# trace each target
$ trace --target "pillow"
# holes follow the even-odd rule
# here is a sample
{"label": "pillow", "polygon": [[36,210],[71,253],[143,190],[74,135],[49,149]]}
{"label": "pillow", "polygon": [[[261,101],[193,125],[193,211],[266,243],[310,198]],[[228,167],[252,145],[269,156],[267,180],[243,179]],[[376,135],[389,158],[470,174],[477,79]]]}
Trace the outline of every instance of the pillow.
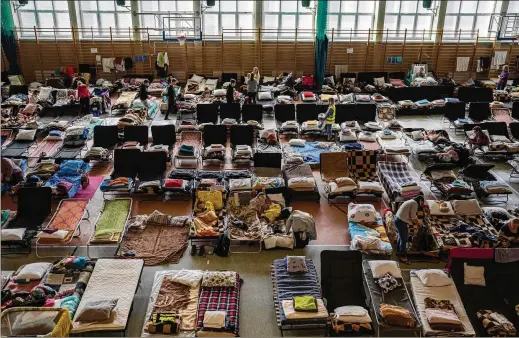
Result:
{"label": "pillow", "polygon": [[314,93],[312,92],[305,91],[304,93],[303,91],[303,97],[306,98],[312,98],[314,97]]}
{"label": "pillow", "polygon": [[276,78],[275,77],[271,77],[265,76],[263,78],[263,83],[270,82],[274,82]]}
{"label": "pillow", "polygon": [[286,257],[287,263],[287,271],[292,273],[297,272],[307,272],[308,270],[306,264],[306,257],[304,256],[288,256]]}
{"label": "pillow", "polygon": [[221,97],[226,95],[226,90],[224,89],[218,89],[214,90],[214,96],[217,97]]}
{"label": "pillow", "polygon": [[202,282],[202,287],[234,287],[236,284],[236,272],[230,271],[205,271]]}
{"label": "pillow", "polygon": [[84,322],[99,322],[104,321],[110,318],[112,310],[116,307],[118,300],[116,299],[109,299],[107,300],[96,300],[87,302],[82,309],[82,311],[76,316],[75,321]]}
{"label": "pillow", "polygon": [[305,140],[301,139],[291,139],[289,142],[289,143],[291,146],[304,147],[306,142]]}
{"label": "pillow", "polygon": [[327,82],[333,86],[335,86],[335,84],[334,77],[332,76],[328,76],[330,77],[325,77],[324,82],[324,83],[328,83]]}
{"label": "pillow", "polygon": [[490,137],[492,141],[496,142],[499,141],[506,142],[510,142],[510,140],[507,136],[501,135],[491,135]]}
{"label": "pillow", "polygon": [[190,80],[194,82],[199,83],[203,80],[203,77],[201,76],[199,76],[195,74],[193,74]]}
{"label": "pillow", "polygon": [[385,190],[380,182],[360,181],[358,183],[358,193],[370,192],[375,193],[384,193]]}
{"label": "pillow", "polygon": [[344,95],[339,95],[339,101],[345,103],[353,103],[354,101],[354,94],[352,93]]}
{"label": "pillow", "polygon": [[364,324],[371,323],[372,321],[367,310],[360,306],[351,305],[349,306],[345,306],[334,309],[336,319],[343,323],[356,324]]}
{"label": "pillow", "polygon": [[374,78],[374,84],[377,86],[383,86],[385,83],[385,79],[384,77],[380,77],[378,78]]}
{"label": "pillow", "polygon": [[339,135],[341,143],[342,142],[347,142],[356,141],[358,140],[357,137],[356,133],[353,132],[345,133],[345,131],[344,131]]}
{"label": "pillow", "polygon": [[360,204],[350,203],[348,206],[348,220],[358,223],[376,223],[378,219],[377,213],[373,205],[369,204]]}
{"label": "pillow", "polygon": [[239,179],[230,179],[229,182],[229,189],[230,191],[247,190],[251,190],[252,186],[251,179],[249,178],[243,178]]}
{"label": "pillow", "polygon": [[278,98],[278,100],[291,100],[291,97],[288,95],[280,95],[276,98]]}
{"label": "pillow", "polygon": [[267,92],[258,92],[258,100],[271,100],[272,98],[271,92],[269,91]]}
{"label": "pillow", "polygon": [[430,215],[439,216],[453,216],[455,215],[451,202],[447,201],[439,201],[427,200],[426,202],[428,205],[430,213]]}
{"label": "pillow", "polygon": [[438,287],[450,285],[452,284],[452,280],[447,276],[445,272],[439,269],[421,269],[414,271],[417,276],[425,286],[432,287]]}
{"label": "pillow", "polygon": [[65,230],[58,230],[52,233],[49,233],[41,231],[39,232],[37,236],[38,238],[51,239],[56,239],[63,240],[69,233],[69,231]]}
{"label": "pillow", "polygon": [[278,193],[280,194],[268,194],[267,196],[270,200],[272,202],[278,204],[283,208],[285,207],[286,203],[285,199],[283,195],[284,194]]}
{"label": "pillow", "polygon": [[431,172],[431,176],[433,179],[434,180],[440,180],[445,178],[449,178],[456,179],[457,177],[453,171],[451,170],[436,170],[438,171],[433,171]]}
{"label": "pillow", "polygon": [[457,215],[466,216],[481,215],[482,211],[478,202],[476,199],[471,199],[469,200],[457,200],[451,201],[453,207],[455,212]]}
{"label": "pillow", "polygon": [[63,139],[63,134],[61,133],[58,135],[47,135],[44,139],[44,141],[62,141]]}
{"label": "pillow", "polygon": [[347,185],[340,187],[338,186],[336,182],[330,182],[328,183],[329,191],[330,193],[335,194],[353,191],[357,189],[357,186],[355,185]]}
{"label": "pillow", "polygon": [[372,271],[373,278],[381,278],[388,274],[389,274],[395,278],[402,278],[400,269],[395,261],[387,260],[373,260],[368,262]]}
{"label": "pillow", "polygon": [[388,273],[383,276],[382,277],[377,279],[376,282],[379,286],[382,289],[383,293],[387,293],[402,285],[389,273]]}
{"label": "pillow", "polygon": [[196,98],[196,95],[194,94],[184,94],[184,99],[192,99]]}
{"label": "pillow", "polygon": [[485,280],[484,273],[485,270],[483,266],[471,266],[466,264],[468,263],[464,263],[464,283],[465,285],[469,285],[486,286]]}
{"label": "pillow", "polygon": [[360,141],[371,142],[376,142],[376,139],[375,134],[368,132],[361,132],[359,135],[359,139]]}
{"label": "pillow", "polygon": [[343,78],[343,84],[349,84],[347,83],[354,84],[355,84],[356,78]]}
{"label": "pillow", "polygon": [[20,129],[15,139],[15,140],[20,141],[33,141],[35,137],[37,130],[35,129],[27,130],[29,129]]}
{"label": "pillow", "polygon": [[347,186],[352,186],[350,185],[356,186],[356,184],[354,180],[349,177],[342,177],[335,179],[335,181],[339,188],[340,187]]}
{"label": "pillow", "polygon": [[28,311],[24,312],[18,312],[21,313],[17,316],[12,325],[12,329],[11,334],[14,336],[50,336],[50,334],[57,324],[54,321],[57,315],[57,311]]}
{"label": "pillow", "polygon": [[30,280],[39,280],[45,275],[52,265],[52,263],[45,263],[32,263],[25,265],[15,277],[15,279]]}
{"label": "pillow", "polygon": [[192,287],[197,287],[200,282],[201,281],[204,274],[202,271],[198,270],[191,270],[183,269],[177,273],[172,279],[175,282],[184,285]]}
{"label": "pillow", "polygon": [[412,135],[413,140],[423,140],[424,138],[424,134],[422,130],[419,130],[411,132],[411,137]]}
{"label": "pillow", "polygon": [[206,81],[206,85],[212,85],[210,86],[217,85],[218,81],[218,79],[207,79]]}
{"label": "pillow", "polygon": [[23,228],[18,228],[16,229],[2,229],[1,232],[1,240],[4,241],[18,241],[22,240],[27,229]]}

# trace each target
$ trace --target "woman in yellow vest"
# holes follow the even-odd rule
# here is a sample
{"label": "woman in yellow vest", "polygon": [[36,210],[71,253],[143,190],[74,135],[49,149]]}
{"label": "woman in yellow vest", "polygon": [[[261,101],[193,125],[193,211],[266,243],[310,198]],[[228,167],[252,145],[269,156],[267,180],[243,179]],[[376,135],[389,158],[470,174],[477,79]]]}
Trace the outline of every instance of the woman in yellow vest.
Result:
{"label": "woman in yellow vest", "polygon": [[325,128],[327,132],[327,135],[328,141],[331,141],[333,135],[332,134],[332,126],[335,122],[336,109],[335,102],[334,98],[330,97],[328,101],[329,105],[329,107],[325,115],[325,119],[324,124],[325,122]]}

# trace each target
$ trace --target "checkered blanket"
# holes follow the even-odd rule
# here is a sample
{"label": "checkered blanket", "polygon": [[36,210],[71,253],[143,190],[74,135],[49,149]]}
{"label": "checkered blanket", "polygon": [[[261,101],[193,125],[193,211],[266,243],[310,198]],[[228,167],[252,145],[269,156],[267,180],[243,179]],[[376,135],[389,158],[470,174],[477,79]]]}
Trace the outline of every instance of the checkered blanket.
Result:
{"label": "checkered blanket", "polygon": [[236,272],[236,285],[233,287],[201,287],[198,306],[197,327],[197,331],[207,331],[203,329],[203,324],[204,316],[206,311],[225,311],[230,321],[229,330],[224,330],[223,332],[233,333],[235,336],[239,336],[239,304],[241,281],[239,276]]}
{"label": "checkered blanket", "polygon": [[349,151],[349,159],[348,169],[352,178],[357,181],[379,181],[376,171],[376,151]]}
{"label": "checkered blanket", "polygon": [[[378,162],[376,171],[390,199],[396,199],[401,196],[400,188],[404,185],[413,182],[417,183],[415,179],[411,177],[408,167],[406,163],[392,162]],[[420,194],[424,194],[421,191]]]}

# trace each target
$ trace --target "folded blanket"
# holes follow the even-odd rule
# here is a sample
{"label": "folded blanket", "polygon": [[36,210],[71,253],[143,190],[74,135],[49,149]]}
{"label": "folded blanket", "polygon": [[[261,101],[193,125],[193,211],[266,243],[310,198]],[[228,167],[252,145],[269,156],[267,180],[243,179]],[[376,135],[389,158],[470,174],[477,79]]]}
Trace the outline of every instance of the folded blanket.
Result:
{"label": "folded blanket", "polygon": [[316,299],[318,312],[313,312],[295,311],[293,304],[294,304],[293,300],[282,300],[282,309],[284,314],[287,319],[325,319],[328,317],[328,313],[322,299]]}
{"label": "folded blanket", "polygon": [[296,311],[313,312],[318,312],[316,298],[312,296],[294,296],[293,298],[294,306],[294,310]]}

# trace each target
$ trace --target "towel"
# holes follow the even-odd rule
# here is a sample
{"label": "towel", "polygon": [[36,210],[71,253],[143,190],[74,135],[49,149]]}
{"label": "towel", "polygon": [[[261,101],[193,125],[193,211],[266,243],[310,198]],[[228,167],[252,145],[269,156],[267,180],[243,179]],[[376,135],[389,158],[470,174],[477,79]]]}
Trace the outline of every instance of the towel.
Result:
{"label": "towel", "polygon": [[493,66],[497,67],[494,69],[498,69],[499,66],[504,64],[506,63],[507,55],[507,51],[495,51],[494,53],[494,57],[492,61],[492,66]]}
{"label": "towel", "polygon": [[313,312],[317,312],[317,303],[315,297],[311,296],[294,296],[293,299],[295,312],[296,311]]}
{"label": "towel", "polygon": [[470,58],[471,57],[457,57],[456,71],[467,71],[468,69]]}

